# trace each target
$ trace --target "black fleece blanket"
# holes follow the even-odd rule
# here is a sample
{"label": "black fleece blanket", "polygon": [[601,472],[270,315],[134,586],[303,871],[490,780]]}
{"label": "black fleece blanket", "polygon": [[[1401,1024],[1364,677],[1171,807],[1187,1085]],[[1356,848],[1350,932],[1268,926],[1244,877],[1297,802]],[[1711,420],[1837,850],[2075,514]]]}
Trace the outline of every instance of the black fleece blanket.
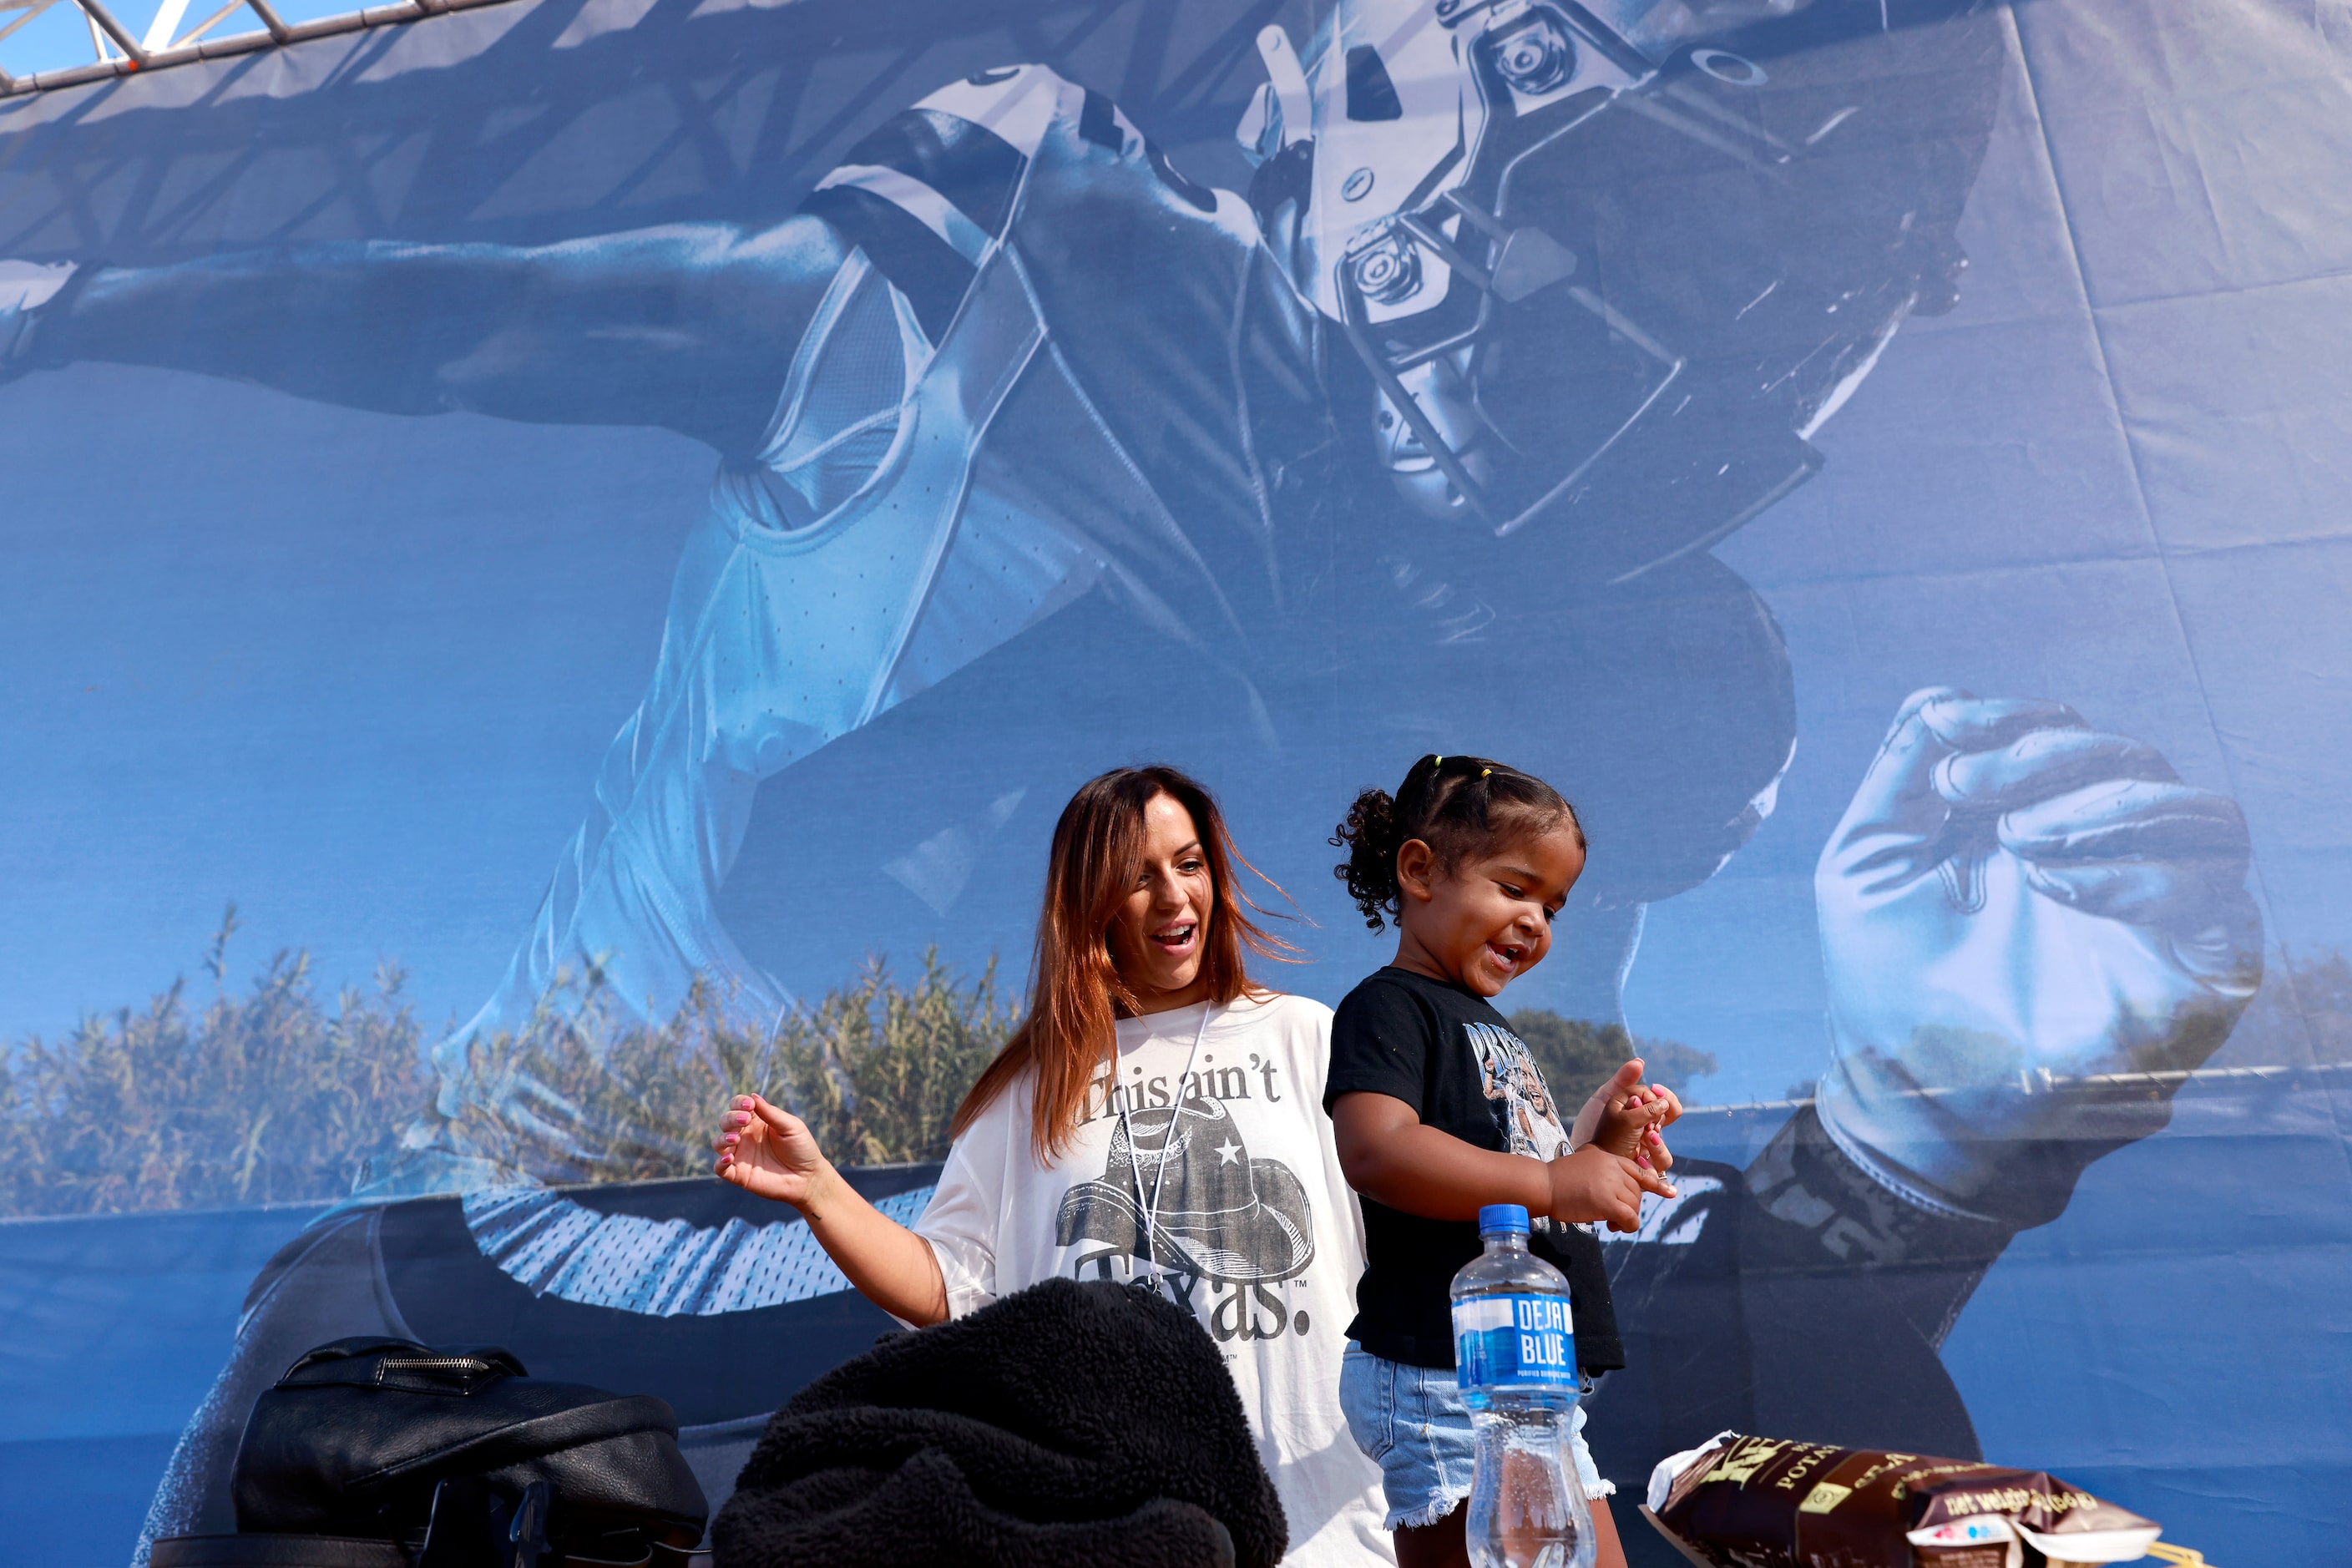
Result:
{"label": "black fleece blanket", "polygon": [[712,1527],[717,1568],[1274,1568],[1286,1547],[1286,1521],[1217,1349],[1194,1319],[1161,1296],[1111,1283],[1053,1280],[1005,1298],[960,1321],[887,1338],[802,1391],[772,1418]]}

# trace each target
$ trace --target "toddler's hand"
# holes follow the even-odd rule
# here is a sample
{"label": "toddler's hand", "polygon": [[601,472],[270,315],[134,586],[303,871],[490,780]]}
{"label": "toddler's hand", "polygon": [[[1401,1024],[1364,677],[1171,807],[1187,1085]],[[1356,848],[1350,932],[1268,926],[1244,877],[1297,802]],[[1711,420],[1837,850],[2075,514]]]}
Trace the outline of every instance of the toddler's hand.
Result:
{"label": "toddler's hand", "polygon": [[1547,1212],[1553,1219],[1569,1223],[1606,1222],[1612,1230],[1630,1234],[1639,1229],[1641,1195],[1645,1190],[1669,1198],[1678,1194],[1650,1166],[1612,1152],[1597,1143],[1590,1143],[1549,1163],[1551,1202]]}
{"label": "toddler's hand", "polygon": [[1669,1088],[1642,1083],[1643,1062],[1638,1058],[1628,1061],[1595,1091],[1579,1115],[1570,1141],[1577,1147],[1594,1143],[1617,1155],[1640,1162],[1661,1173],[1672,1167],[1673,1158],[1660,1130],[1678,1119],[1683,1110],[1678,1099]]}

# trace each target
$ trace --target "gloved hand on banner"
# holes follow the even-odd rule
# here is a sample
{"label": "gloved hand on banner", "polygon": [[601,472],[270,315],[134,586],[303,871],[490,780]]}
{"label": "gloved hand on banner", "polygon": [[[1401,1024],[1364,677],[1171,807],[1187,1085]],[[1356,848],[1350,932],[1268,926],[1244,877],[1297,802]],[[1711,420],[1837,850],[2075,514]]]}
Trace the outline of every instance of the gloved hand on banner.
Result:
{"label": "gloved hand on banner", "polygon": [[42,264],[0,258],[0,384],[4,384],[34,366],[30,352],[41,310],[51,302],[73,278],[79,269],[74,263]]}
{"label": "gloved hand on banner", "polygon": [[2129,738],[2094,731],[2065,706],[1930,689],[1909,697],[1819,861],[1815,879],[1834,1058],[1816,1103],[1832,1138],[1882,1182],[1930,1208],[2015,1225],[2040,1223],[2062,1208],[2081,1169],[2115,1147],[2163,1127],[2175,1084],[2084,1085],[2084,1076],[2193,1068],[2222,1043],[2261,980],[2262,926],[2244,885],[2251,851],[2242,813],[2230,798],[2183,784],[2159,752]]}

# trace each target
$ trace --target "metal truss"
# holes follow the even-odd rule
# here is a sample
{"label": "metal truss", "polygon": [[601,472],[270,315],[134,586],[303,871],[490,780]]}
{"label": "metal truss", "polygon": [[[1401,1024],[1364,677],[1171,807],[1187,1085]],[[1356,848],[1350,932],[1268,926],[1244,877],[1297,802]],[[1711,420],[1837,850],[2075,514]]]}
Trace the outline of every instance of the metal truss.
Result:
{"label": "metal truss", "polygon": [[[28,114],[0,126],[0,257],[156,262],[216,245],[278,243],[321,221],[352,236],[424,235],[524,245],[663,221],[778,222],[884,113],[956,75],[1013,60],[1038,60],[1107,92],[1212,181],[1239,189],[1250,174],[1230,133],[1257,78],[1256,33],[1277,21],[1303,38],[1315,22],[1310,0],[969,0],[945,32],[929,0],[850,0],[816,5],[653,4],[633,25],[572,49],[549,47],[589,0],[550,0],[440,71],[341,84],[342,107],[332,114],[278,112],[283,101],[252,94],[113,118],[102,155],[84,156],[62,100],[0,100]],[[575,137],[595,138],[601,188],[517,215],[483,216],[529,167],[572,167]],[[119,64],[18,80],[17,91],[122,78]],[[247,201],[260,161],[292,147],[317,156],[299,170],[273,163],[264,181],[270,201]],[[67,134],[73,145],[18,154],[11,138]],[[361,21],[415,19],[412,5],[360,13]],[[412,156],[419,173],[375,177],[369,172]],[[206,37],[196,49],[267,45]],[[614,121],[611,105],[650,105]],[[198,17],[227,0],[193,0]],[[37,162],[39,179],[7,178]]]}
{"label": "metal truss", "polygon": [[[88,27],[94,57],[93,63],[17,77],[0,68],[0,98],[115,79],[142,71],[266,49],[310,39],[415,20],[434,15],[502,3],[499,0],[406,0],[299,24],[286,23],[268,0],[227,0],[190,26],[191,0],[162,0],[143,37],[133,36],[103,0],[0,0],[0,43],[57,5],[77,8]],[[260,22],[260,28],[212,38],[214,30],[241,10]]]}
{"label": "metal truss", "polygon": [[[338,68],[349,43],[287,52],[285,93],[155,93],[110,65],[68,79],[117,83],[131,100],[153,100],[152,112],[113,114],[95,139],[78,112],[82,92],[0,100],[0,258],[156,265],[226,247],[268,246],[326,234],[532,245],[662,223],[719,221],[758,226],[788,218],[809,188],[891,111],[962,73],[1024,59],[1045,63],[1111,96],[1206,183],[1244,189],[1251,174],[1231,133],[1262,74],[1255,38],[1270,23],[1307,37],[1319,0],[967,0],[943,28],[935,0],[855,0],[705,5],[691,0],[536,0],[522,16],[478,19],[456,32],[480,36],[425,70],[379,70],[360,80]],[[607,8],[637,18],[574,47],[551,47],[582,14]],[[316,26],[322,30],[417,17],[401,4]],[[542,171],[594,167],[596,178],[577,189],[545,192]],[[333,105],[301,106],[304,96],[331,88]],[[191,0],[196,20],[227,0]],[[99,0],[123,12],[132,0]]]}

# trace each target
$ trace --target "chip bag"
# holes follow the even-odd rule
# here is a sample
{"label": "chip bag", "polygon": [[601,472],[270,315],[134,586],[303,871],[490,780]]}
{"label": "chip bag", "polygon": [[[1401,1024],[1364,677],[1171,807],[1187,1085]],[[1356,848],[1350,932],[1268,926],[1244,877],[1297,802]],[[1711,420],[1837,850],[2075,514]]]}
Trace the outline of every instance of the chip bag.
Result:
{"label": "chip bag", "polygon": [[2054,1568],[2137,1560],[2161,1532],[2158,1525],[2047,1475],[1981,1463],[1723,1433],[1705,1446],[1663,1460],[1652,1475],[1644,1514],[1690,1561],[1706,1568]]}

